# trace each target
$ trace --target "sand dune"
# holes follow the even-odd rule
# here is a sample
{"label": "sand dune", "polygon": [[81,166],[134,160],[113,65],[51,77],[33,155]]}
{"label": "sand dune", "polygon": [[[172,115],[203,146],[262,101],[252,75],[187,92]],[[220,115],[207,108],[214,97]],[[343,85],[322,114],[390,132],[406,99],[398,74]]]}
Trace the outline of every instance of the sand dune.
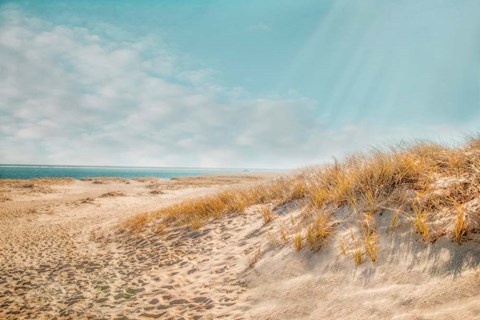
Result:
{"label": "sand dune", "polygon": [[388,227],[391,217],[388,213],[377,218],[379,251],[379,259],[374,263],[367,261],[360,265],[355,265],[351,252],[339,256],[339,247],[343,238],[350,237],[349,231],[339,232],[319,252],[314,254],[307,248],[295,253],[291,248],[272,249],[268,250],[253,270],[246,273],[244,278],[248,286],[243,299],[249,302],[250,308],[245,314],[245,318],[256,319],[478,319],[480,315],[480,255],[479,238],[474,235],[473,239],[459,246],[448,239],[442,238],[432,244],[424,244],[407,223],[403,222],[395,232],[389,232]]}
{"label": "sand dune", "polygon": [[[295,224],[302,213],[302,205],[293,202],[286,206],[281,204],[253,205],[240,214],[230,214],[209,222],[194,232],[187,226],[176,226],[166,231],[155,225],[149,225],[138,234],[131,234],[118,227],[124,219],[141,212],[155,210],[176,202],[213,193],[231,184],[251,183],[262,176],[182,179],[169,181],[157,179],[113,179],[26,181],[1,181],[2,199],[0,206],[0,319],[331,319],[476,319],[480,317],[480,254],[479,239],[475,233],[469,235],[469,240],[459,245],[444,237],[431,244],[424,243],[407,220],[400,219],[394,233],[389,230],[393,214],[387,211],[375,217],[379,244],[379,259],[374,263],[366,260],[358,266],[353,261],[353,247],[342,248],[345,254],[338,254],[344,239],[352,236],[351,228],[339,228],[317,253],[305,247],[296,253],[289,244],[277,243],[271,236],[281,224]],[[266,206],[273,208],[273,222],[265,224],[260,212]],[[334,218],[347,222],[352,212],[339,212]]]}

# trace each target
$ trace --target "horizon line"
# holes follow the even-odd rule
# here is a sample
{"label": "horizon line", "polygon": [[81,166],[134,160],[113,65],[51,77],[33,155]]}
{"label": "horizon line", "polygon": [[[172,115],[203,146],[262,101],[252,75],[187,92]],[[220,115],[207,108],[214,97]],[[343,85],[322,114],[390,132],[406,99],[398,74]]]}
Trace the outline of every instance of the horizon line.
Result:
{"label": "horizon line", "polygon": [[50,164],[4,164],[0,163],[0,168],[5,167],[56,167],[63,168],[61,167],[70,168],[74,167],[99,168],[138,168],[161,169],[192,169],[215,170],[252,170],[267,170],[271,171],[286,170],[291,170],[295,168],[266,168],[244,167],[198,167],[180,166],[176,167],[172,166],[146,166],[124,165],[72,165]]}

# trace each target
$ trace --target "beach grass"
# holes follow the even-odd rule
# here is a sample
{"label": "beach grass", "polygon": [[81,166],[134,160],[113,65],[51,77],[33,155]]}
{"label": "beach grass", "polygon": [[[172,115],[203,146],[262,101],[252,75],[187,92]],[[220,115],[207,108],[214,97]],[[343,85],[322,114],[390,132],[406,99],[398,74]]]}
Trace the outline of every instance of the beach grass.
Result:
{"label": "beach grass", "polygon": [[[284,176],[258,183],[232,188],[213,194],[175,204],[158,211],[139,214],[124,222],[120,227],[133,233],[140,232],[147,224],[185,225],[197,230],[211,219],[218,219],[228,214],[243,214],[246,209],[254,205],[263,205],[260,213],[265,226],[275,221],[277,209],[287,204],[292,204],[303,213],[298,218],[290,217],[292,225],[288,226],[282,220],[277,223],[277,234],[269,233],[272,240],[281,243],[293,242],[294,249],[299,252],[306,243],[311,250],[318,250],[344,221],[333,216],[340,210],[348,210],[356,217],[354,222],[363,233],[363,248],[357,247],[353,252],[355,263],[361,264],[365,253],[373,263],[378,259],[378,241],[375,220],[379,213],[389,211],[393,213],[388,229],[394,231],[402,220],[410,221],[420,239],[428,243],[444,234],[460,244],[469,232],[478,227],[470,222],[472,213],[466,209],[470,202],[480,199],[480,138],[470,138],[458,148],[425,142],[414,143],[384,150],[377,149],[367,154],[353,155],[341,162],[337,161],[328,165],[305,168]],[[444,223],[437,223],[441,218]]]}

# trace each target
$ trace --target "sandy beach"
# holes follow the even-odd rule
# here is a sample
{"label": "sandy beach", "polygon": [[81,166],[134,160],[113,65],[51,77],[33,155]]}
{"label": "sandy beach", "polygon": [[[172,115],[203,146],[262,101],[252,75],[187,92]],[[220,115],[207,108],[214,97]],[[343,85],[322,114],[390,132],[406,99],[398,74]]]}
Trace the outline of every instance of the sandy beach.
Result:
{"label": "sandy beach", "polygon": [[210,314],[214,318],[221,315],[233,317],[232,306],[246,287],[239,276],[246,265],[243,251],[251,247],[250,241],[236,248],[227,244],[240,241],[248,220],[231,219],[228,223],[219,222],[198,233],[172,232],[167,238],[146,234],[134,238],[117,232],[116,225],[130,215],[159,208],[170,203],[214,191],[225,185],[247,183],[261,178],[253,176],[217,176],[171,180],[151,179],[89,179],[85,181],[69,179],[42,179],[29,181],[1,180],[0,228],[0,319],[147,319],[151,318],[192,319]]}
{"label": "sandy beach", "polygon": [[[251,205],[241,214],[229,214],[209,222],[197,230],[184,226],[172,227],[166,232],[154,224],[148,225],[140,232],[132,234],[122,229],[122,222],[138,213],[154,211],[178,202],[215,193],[226,188],[246,186],[272,178],[272,176],[224,175],[169,180],[100,178],[79,180],[67,179],[1,180],[0,225],[0,318],[5,319],[428,319],[477,319],[480,313],[480,260],[479,237],[475,234],[468,235],[470,240],[459,245],[443,237],[430,245],[422,242],[406,221],[400,220],[394,233],[389,230],[393,214],[387,212],[376,216],[379,258],[375,263],[366,260],[358,265],[353,262],[349,247],[342,248],[347,254],[338,254],[344,239],[354,237],[352,229],[340,227],[320,251],[293,250],[290,241],[286,244],[272,237],[283,224],[295,227],[303,212],[302,202],[292,201],[287,204],[267,204],[273,211],[272,222],[266,223],[261,213],[265,205]],[[334,217],[339,221],[348,221],[350,213],[339,210]]]}

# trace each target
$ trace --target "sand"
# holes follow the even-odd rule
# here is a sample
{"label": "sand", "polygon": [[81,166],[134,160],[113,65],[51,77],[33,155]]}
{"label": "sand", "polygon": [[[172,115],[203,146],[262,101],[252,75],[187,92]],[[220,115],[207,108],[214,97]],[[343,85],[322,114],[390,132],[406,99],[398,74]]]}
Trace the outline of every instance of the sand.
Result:
{"label": "sand", "polygon": [[244,318],[255,319],[480,319],[480,243],[478,235],[470,235],[470,240],[459,245],[446,238],[441,238],[433,244],[425,244],[413,230],[407,221],[403,221],[393,233],[388,227],[392,217],[391,213],[387,212],[377,218],[379,251],[377,260],[374,264],[365,255],[363,264],[355,265],[352,250],[347,250],[347,255],[342,255],[339,248],[343,239],[351,237],[350,230],[336,230],[336,233],[319,252],[313,253],[307,248],[295,253],[291,248],[268,249],[253,270],[245,274],[244,281],[248,284],[247,290],[242,299],[249,302],[250,307]]}
{"label": "sand", "polygon": [[[229,185],[247,183],[265,178],[251,175],[188,178],[171,180],[151,179],[47,179],[26,181],[4,180],[0,182],[0,319],[324,319],[480,319],[480,242],[474,235],[465,243],[458,245],[445,238],[427,246],[402,220],[395,233],[388,231],[389,213],[378,217],[379,259],[375,264],[368,260],[357,267],[348,249],[346,255],[339,254],[339,241],[350,234],[348,230],[339,230],[317,253],[305,248],[296,253],[290,244],[272,243],[267,235],[275,233],[280,222],[291,223],[301,211],[296,205],[275,208],[275,220],[265,226],[259,212],[261,206],[249,207],[244,214],[232,214],[207,224],[198,231],[192,231],[185,227],[177,227],[165,233],[152,226],[134,236],[120,230],[118,226],[124,219],[141,212],[155,210],[172,203],[214,192]],[[348,219],[349,213],[340,213],[337,219]]]}
{"label": "sand", "polygon": [[[242,249],[228,250],[225,242],[229,235],[239,238],[241,234],[234,234],[247,220],[232,219],[211,224],[199,233],[186,233],[184,229],[174,230],[166,237],[145,233],[136,237],[118,233],[118,224],[127,217],[141,212],[154,210],[174,202],[215,191],[222,186],[259,180],[255,175],[175,179],[171,181],[156,179],[86,179],[82,181],[69,179],[26,181],[1,181],[2,198],[0,205],[0,319],[112,319],[195,318],[205,315],[230,315],[227,310],[245,287],[235,276],[242,268]],[[227,272],[230,267],[236,271]]]}

